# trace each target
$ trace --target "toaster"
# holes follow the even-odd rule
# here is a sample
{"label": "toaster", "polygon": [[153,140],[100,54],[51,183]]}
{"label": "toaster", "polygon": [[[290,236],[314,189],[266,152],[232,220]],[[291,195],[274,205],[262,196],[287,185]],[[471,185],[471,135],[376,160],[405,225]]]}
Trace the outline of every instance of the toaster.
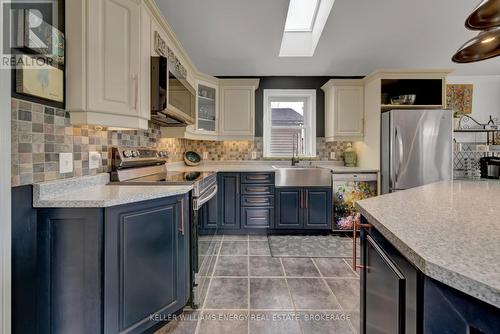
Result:
{"label": "toaster", "polygon": [[484,157],[480,159],[480,165],[481,177],[484,178],[495,179],[499,179],[500,177],[500,157]]}

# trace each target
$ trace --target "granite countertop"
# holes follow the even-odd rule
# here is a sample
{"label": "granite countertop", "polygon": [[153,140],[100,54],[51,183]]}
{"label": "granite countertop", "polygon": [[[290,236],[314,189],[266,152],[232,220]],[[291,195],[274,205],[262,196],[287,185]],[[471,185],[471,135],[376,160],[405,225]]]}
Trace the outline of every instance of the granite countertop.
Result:
{"label": "granite countertop", "polygon": [[33,185],[33,206],[36,208],[66,208],[83,207],[87,208],[96,207],[108,207],[125,204],[184,194],[192,190],[192,186],[141,186],[119,185],[106,185],[109,181],[109,174],[105,173],[94,176],[90,176],[46,182]]}
{"label": "granite countertop", "polygon": [[[249,161],[240,161],[232,160],[230,161],[210,161],[202,162],[200,165],[191,167],[184,164],[183,162],[179,163],[172,163],[167,165],[167,171],[177,171],[182,172],[195,171],[234,172],[273,172],[277,170],[272,166],[291,167],[290,161],[259,161],[255,160]],[[338,162],[331,161],[311,161],[312,166],[316,166],[324,168],[330,169],[335,173],[377,173],[378,169],[371,169],[356,167],[346,167]],[[305,160],[299,164],[306,167],[311,164]]]}
{"label": "granite countertop", "polygon": [[369,222],[397,248],[402,254],[425,274],[434,279],[481,300],[500,308],[500,181],[485,181],[481,182],[456,180],[441,182],[360,201],[355,204]]}

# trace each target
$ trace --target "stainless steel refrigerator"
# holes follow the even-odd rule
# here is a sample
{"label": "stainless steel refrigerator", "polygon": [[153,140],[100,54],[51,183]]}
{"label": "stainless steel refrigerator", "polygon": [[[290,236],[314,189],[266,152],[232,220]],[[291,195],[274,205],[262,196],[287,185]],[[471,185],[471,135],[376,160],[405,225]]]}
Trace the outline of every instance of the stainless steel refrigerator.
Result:
{"label": "stainless steel refrigerator", "polygon": [[381,190],[383,194],[419,186],[443,180],[451,180],[453,171],[453,154],[452,150],[453,132],[453,118],[451,110],[390,110],[382,114],[381,137]]}

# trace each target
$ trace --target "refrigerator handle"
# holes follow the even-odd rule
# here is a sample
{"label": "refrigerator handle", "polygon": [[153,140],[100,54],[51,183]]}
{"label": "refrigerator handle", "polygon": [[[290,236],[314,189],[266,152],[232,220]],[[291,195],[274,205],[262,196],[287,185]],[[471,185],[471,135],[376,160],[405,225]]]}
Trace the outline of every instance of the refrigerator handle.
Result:
{"label": "refrigerator handle", "polygon": [[393,184],[393,188],[399,179],[400,169],[403,162],[402,160],[403,158],[403,146],[402,139],[400,133],[399,127],[395,127],[395,138],[397,142],[398,150],[397,148],[398,153],[397,166],[395,172],[395,179]]}

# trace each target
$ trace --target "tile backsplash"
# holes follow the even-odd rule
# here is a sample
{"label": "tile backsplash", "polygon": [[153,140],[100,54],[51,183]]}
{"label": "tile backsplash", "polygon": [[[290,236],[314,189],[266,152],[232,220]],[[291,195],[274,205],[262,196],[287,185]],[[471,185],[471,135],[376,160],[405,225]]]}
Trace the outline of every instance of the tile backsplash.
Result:
{"label": "tile backsplash", "polygon": [[[111,146],[125,146],[162,148],[169,152],[168,162],[183,161],[183,152],[192,150],[200,153],[207,152],[209,160],[250,160],[254,151],[258,160],[263,159],[263,138],[256,138],[252,141],[198,141],[170,138],[161,138],[160,128],[154,124],[150,124],[149,130],[112,131],[96,126],[74,126],[70,124],[69,112],[58,109],[16,99],[11,99],[12,129],[12,187],[57,179],[89,175],[110,171],[111,165]],[[326,143],[324,138],[317,138],[317,157],[321,160],[329,160],[330,152],[334,151],[339,159],[346,145],[342,142]],[[59,173],[59,153],[73,153],[74,165],[73,172],[63,174]],[[89,154],[92,150],[101,153],[101,167],[97,169],[89,169]]]}

